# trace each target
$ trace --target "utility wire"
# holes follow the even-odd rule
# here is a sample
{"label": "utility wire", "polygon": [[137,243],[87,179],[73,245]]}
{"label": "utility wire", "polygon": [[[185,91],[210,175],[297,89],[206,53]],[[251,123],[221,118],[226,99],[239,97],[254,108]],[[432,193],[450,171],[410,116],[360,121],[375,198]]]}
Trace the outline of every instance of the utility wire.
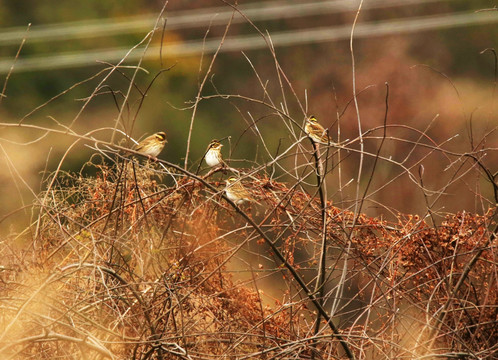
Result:
{"label": "utility wire", "polygon": [[[355,38],[367,38],[371,37],[452,28],[465,26],[493,24],[498,22],[498,13],[492,12],[469,13],[446,14],[446,15],[405,18],[400,20],[395,20],[357,24],[355,31]],[[25,71],[44,70],[95,65],[98,60],[106,62],[116,62],[122,59],[130,48],[116,48],[96,51],[84,51],[52,56],[40,56],[16,60],[15,73]],[[327,27],[271,33],[271,40],[276,47],[300,45],[310,43],[344,40],[350,37],[351,29],[350,25]],[[167,58],[192,56],[202,53],[213,53],[218,47],[222,39],[212,39],[204,41],[191,41],[162,45],[162,55]],[[266,42],[258,35],[227,37],[220,52],[226,52],[259,49],[267,47]],[[159,59],[160,45],[150,46],[145,56],[139,47],[127,57],[127,61],[139,60],[143,55],[147,59]],[[5,73],[10,70],[13,60],[0,60],[0,73]]]}
{"label": "utility wire", "polygon": [[[64,41],[79,38],[87,38],[106,37],[148,31],[153,27],[157,19],[157,15],[152,14],[121,19],[97,19],[62,23],[49,25],[31,26],[27,39],[28,43],[48,41]],[[355,0],[337,0],[335,1],[316,1],[305,3],[297,1],[291,3],[279,1],[259,2],[239,6],[240,11],[253,21],[260,21],[338,13],[348,11],[353,11],[357,9],[359,1]],[[221,25],[225,25],[233,14],[233,10],[226,6],[219,7],[173,12],[167,14],[167,29],[170,30]],[[441,2],[451,0],[370,0],[363,7],[367,9],[374,9]],[[19,44],[26,34],[26,27],[15,27],[0,31],[0,46]],[[237,12],[231,22],[238,23],[245,22],[244,18]]]}

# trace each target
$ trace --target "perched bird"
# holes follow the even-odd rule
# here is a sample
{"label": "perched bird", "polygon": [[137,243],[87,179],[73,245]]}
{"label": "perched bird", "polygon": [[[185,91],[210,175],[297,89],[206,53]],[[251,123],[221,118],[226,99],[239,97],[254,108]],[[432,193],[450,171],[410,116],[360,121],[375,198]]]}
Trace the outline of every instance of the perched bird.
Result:
{"label": "perched bird", "polygon": [[163,149],[167,142],[166,137],[166,132],[158,132],[147,137],[135,145],[133,149],[139,152],[144,155],[153,157],[157,157]]}
{"label": "perched bird", "polygon": [[306,120],[305,131],[308,136],[316,143],[324,144],[328,145],[329,144],[335,144],[330,138],[327,133],[324,127],[320,124],[318,122],[315,116],[312,115]]}
{"label": "perched bird", "polygon": [[234,177],[231,177],[226,180],[227,187],[225,189],[226,196],[232,201],[236,204],[239,205],[245,202],[257,202],[249,193],[243,186],[240,182],[240,180]]}
{"label": "perched bird", "polygon": [[205,160],[208,166],[213,167],[221,165],[224,166],[226,165],[222,158],[221,149],[223,145],[218,141],[216,140],[212,140],[208,146],[208,148],[205,156]]}

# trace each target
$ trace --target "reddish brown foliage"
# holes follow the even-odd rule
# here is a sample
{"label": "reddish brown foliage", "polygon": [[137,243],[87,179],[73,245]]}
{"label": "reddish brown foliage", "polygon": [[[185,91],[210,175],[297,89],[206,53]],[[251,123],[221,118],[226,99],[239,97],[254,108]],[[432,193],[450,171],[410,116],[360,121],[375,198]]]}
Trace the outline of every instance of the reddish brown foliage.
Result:
{"label": "reddish brown foliage", "polygon": [[[264,303],[261,292],[236,281],[227,269],[227,263],[243,249],[249,248],[253,229],[247,226],[222,198],[188,176],[176,176],[174,182],[154,166],[128,165],[122,169],[99,164],[97,177],[67,175],[58,177],[59,186],[41,196],[45,201],[33,232],[34,247],[12,244],[1,251],[4,259],[21,259],[22,269],[4,261],[2,297],[5,310],[1,323],[4,333],[0,353],[25,357],[42,353],[49,357],[78,356],[79,351],[88,351],[96,356],[112,353],[117,359],[246,357],[269,358],[344,356],[327,326],[323,327],[316,338],[312,334],[315,313],[290,274],[276,262],[273,271],[287,288],[282,302]],[[352,349],[363,349],[356,355],[377,358],[377,348],[398,358],[429,352],[463,351],[492,356],[497,339],[495,327],[497,294],[494,229],[494,208],[482,216],[467,213],[451,214],[439,225],[434,226],[415,216],[400,216],[396,224],[339,209],[328,203],[327,240],[331,249],[327,287],[327,311],[335,298],[334,285],[344,265],[348,265],[343,283],[347,288],[342,300],[346,305],[337,309],[334,317]],[[276,240],[288,263],[305,275],[316,271],[316,255],[307,255],[319,247],[322,226],[319,201],[304,192],[266,178],[255,178],[247,187],[265,205],[258,208],[243,207],[264,225],[265,233]],[[435,346],[423,336],[409,344],[398,327],[406,319],[397,313],[397,307],[413,308],[429,320],[418,321],[427,335],[433,327],[438,328]],[[273,255],[257,237],[258,248],[270,260]],[[446,314],[440,327],[435,321],[443,306]],[[342,254],[349,249],[347,264],[342,261]],[[372,312],[368,321],[362,317],[364,311]],[[466,267],[476,255],[477,259],[466,273]]]}

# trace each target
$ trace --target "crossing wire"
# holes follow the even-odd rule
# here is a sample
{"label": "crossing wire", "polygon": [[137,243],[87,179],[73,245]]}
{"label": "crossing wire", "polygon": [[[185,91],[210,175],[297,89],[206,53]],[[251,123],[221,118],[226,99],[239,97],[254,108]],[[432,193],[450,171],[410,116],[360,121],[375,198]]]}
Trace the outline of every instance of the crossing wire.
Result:
{"label": "crossing wire", "polygon": [[[152,29],[157,19],[157,15],[150,14],[122,19],[99,19],[47,25],[31,26],[28,36],[28,43],[48,41],[65,41],[77,38],[93,38],[129,34]],[[356,10],[359,2],[355,0],[337,0],[331,1],[295,2],[291,3],[279,1],[258,2],[240,6],[240,11],[253,21],[271,20],[329,14]],[[229,6],[172,12],[167,14],[167,29],[171,30],[221,25],[226,24],[233,14],[233,10]],[[364,9],[374,9],[441,2],[451,0],[371,0],[364,4]],[[26,34],[26,27],[17,27],[0,30],[0,46],[13,45],[18,45]],[[239,13],[235,13],[232,23],[240,23],[246,21]]]}
{"label": "crossing wire", "polygon": [[[355,32],[355,39],[371,37],[451,28],[475,25],[493,24],[498,22],[498,12],[492,12],[466,12],[432,16],[414,17],[387,21],[362,23],[357,25]],[[94,51],[84,51],[51,56],[40,56],[22,59],[18,59],[15,68],[15,72],[28,71],[87,66],[97,64],[97,60],[108,62],[116,62],[122,59],[130,48],[116,48]],[[272,43],[277,47],[301,45],[310,43],[327,42],[348,39],[351,31],[350,25],[337,26],[278,32],[271,34]],[[162,46],[162,55],[169,59],[198,55],[203,52],[207,54],[216,51],[222,39],[211,39],[204,41],[190,41],[167,44]],[[221,52],[228,52],[253,50],[268,47],[262,36],[256,35],[246,35],[225,38]],[[147,59],[159,59],[160,45],[150,46],[145,55],[142,48],[138,48],[127,56],[127,62],[137,60],[143,56]],[[5,73],[9,71],[13,60],[0,60],[0,73]]]}

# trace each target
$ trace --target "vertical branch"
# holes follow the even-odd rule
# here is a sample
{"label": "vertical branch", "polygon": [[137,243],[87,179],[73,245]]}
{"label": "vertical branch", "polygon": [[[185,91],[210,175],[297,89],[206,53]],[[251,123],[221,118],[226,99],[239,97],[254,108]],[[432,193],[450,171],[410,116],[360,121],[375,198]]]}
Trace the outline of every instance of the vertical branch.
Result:
{"label": "vertical branch", "polygon": [[[354,32],[361,10],[363,4],[363,0],[361,0],[353,22],[350,39],[350,46],[352,69],[352,78],[353,98],[356,112],[358,129],[360,148],[360,161],[358,169],[356,194],[358,198],[360,190],[360,182],[362,174],[362,170],[364,157],[364,145],[362,132],[361,121],[358,102],[356,90],[356,72],[354,52],[353,42],[354,36]],[[359,205],[356,201],[354,213],[358,215]]]}
{"label": "vertical branch", "polygon": [[[317,178],[317,184],[321,206],[322,234],[319,265],[317,275],[315,286],[315,292],[318,292],[317,299],[323,307],[324,301],[324,288],[326,269],[327,237],[327,190],[325,181],[326,167],[328,157],[329,145],[327,148],[325,159],[325,166],[320,160],[319,144],[313,142],[315,162]],[[316,336],[320,330],[321,314],[317,313],[314,331],[314,335]],[[314,353],[312,353],[312,358],[314,357]]]}
{"label": "vertical branch", "polygon": [[[389,85],[386,81],[385,86],[386,86],[385,107],[385,111],[383,123],[383,133],[382,138],[377,151],[369,178],[362,197],[361,196],[360,205],[354,221],[354,226],[361,212],[368,190],[369,190],[374,177],[381,151],[383,147],[387,134],[387,120],[389,109]],[[372,307],[368,307],[367,315],[365,319],[365,328],[367,328],[370,317]],[[375,283],[371,292],[371,297],[370,304],[372,304],[377,286],[377,283]]]}
{"label": "vertical branch", "polygon": [[[358,169],[356,193],[356,197],[358,200],[360,189],[360,182],[362,174],[363,161],[364,157],[364,147],[363,138],[359,108],[357,97],[356,84],[356,72],[354,52],[353,42],[355,29],[361,10],[363,4],[363,0],[361,0],[354,19],[352,26],[350,38],[350,47],[352,67],[352,78],[353,98],[356,112],[360,146],[360,161]],[[351,246],[351,238],[354,231],[350,231],[347,247],[345,250],[345,257],[341,277],[337,289],[336,296],[332,307],[331,314],[333,314],[339,303],[338,299],[342,298],[342,293],[344,289],[344,285],[346,278],[348,260],[347,260]],[[355,213],[355,223],[359,214],[359,206],[358,202],[355,202],[354,215]],[[351,229],[354,229],[354,222]]]}
{"label": "vertical branch", "polygon": [[[341,116],[339,113],[339,108],[337,96],[337,94],[334,84],[333,86],[334,100],[336,107],[336,111],[337,133],[337,142],[341,144]],[[341,189],[343,188],[342,181],[342,153],[340,147],[337,152],[338,174],[338,188]],[[340,200],[342,203],[343,199],[343,195],[342,190],[339,195],[340,195]]]}

